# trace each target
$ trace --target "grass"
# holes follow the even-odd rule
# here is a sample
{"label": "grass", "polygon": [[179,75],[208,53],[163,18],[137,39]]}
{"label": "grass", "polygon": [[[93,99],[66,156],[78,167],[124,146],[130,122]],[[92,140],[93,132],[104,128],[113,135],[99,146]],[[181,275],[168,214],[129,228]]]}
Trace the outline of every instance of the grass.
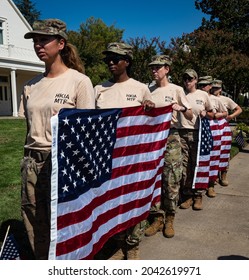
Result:
{"label": "grass", "polygon": [[26,132],[26,121],[23,119],[16,119],[0,119],[0,185],[0,210],[0,244],[3,241],[8,227],[10,224],[10,232],[14,233],[15,238],[19,247],[19,251],[21,259],[34,259],[27,237],[21,215],[21,185],[20,162],[23,156],[23,149]]}
{"label": "grass", "polygon": [[22,158],[23,154],[23,148],[26,131],[26,123],[24,119],[0,119],[0,178],[0,190],[1,194],[0,199],[0,223],[9,219],[20,219],[20,187],[21,183],[20,166],[20,162]]}

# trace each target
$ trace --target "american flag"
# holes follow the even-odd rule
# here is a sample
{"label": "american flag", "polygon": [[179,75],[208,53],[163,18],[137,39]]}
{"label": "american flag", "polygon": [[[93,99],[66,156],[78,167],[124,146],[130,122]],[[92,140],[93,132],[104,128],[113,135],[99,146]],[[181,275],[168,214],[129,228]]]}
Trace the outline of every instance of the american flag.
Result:
{"label": "american flag", "polygon": [[227,120],[223,118],[224,119],[221,119],[219,123],[222,136],[221,139],[221,148],[220,163],[219,165],[220,171],[226,170],[229,164],[230,154],[232,139],[232,133],[231,129]]}
{"label": "american flag", "polygon": [[2,260],[19,260],[20,258],[19,249],[16,241],[13,234],[9,234],[11,235],[8,235],[4,243],[3,244],[3,248],[2,246],[0,258]]}
{"label": "american flag", "polygon": [[167,140],[172,113],[172,106],[155,108],[147,112],[141,106],[121,109],[84,110],[76,109],[62,109],[59,114],[51,118],[52,132],[52,172],[51,181],[52,189],[51,194],[52,198],[51,207],[51,240],[49,258],[62,260],[93,259],[94,256],[111,236],[130,227],[147,218],[151,205],[160,201],[161,187],[161,177]]}
{"label": "american flag", "polygon": [[197,161],[194,176],[192,187],[194,189],[207,189],[208,187],[209,180],[210,164],[210,156],[213,146],[213,139],[210,127],[209,120],[205,117],[200,119],[199,138],[198,144]]}
{"label": "american flag", "polygon": [[210,181],[214,181],[216,180],[218,176],[220,160],[221,150],[221,144],[222,132],[220,128],[220,123],[224,122],[223,121],[222,119],[216,119],[214,120],[209,120],[210,124],[210,127],[213,139],[213,148],[210,154],[210,170],[209,174],[210,178]]}
{"label": "american flag", "polygon": [[239,146],[243,148],[244,146],[245,148],[245,142],[243,134],[241,130],[240,130],[236,137],[235,136],[235,140]]}

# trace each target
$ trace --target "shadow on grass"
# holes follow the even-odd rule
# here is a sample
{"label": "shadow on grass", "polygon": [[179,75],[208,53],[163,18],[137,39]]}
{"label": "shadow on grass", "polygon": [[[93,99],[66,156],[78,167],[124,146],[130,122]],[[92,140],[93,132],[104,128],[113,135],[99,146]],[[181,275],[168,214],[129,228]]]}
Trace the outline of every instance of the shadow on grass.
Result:
{"label": "shadow on grass", "polygon": [[35,259],[28,239],[26,232],[25,227],[22,221],[15,219],[10,219],[3,222],[2,223],[0,227],[0,239],[1,243],[3,242],[7,231],[8,226],[10,226],[9,234],[13,234],[15,239],[18,246],[19,251],[20,255],[20,259],[25,260],[33,260]]}

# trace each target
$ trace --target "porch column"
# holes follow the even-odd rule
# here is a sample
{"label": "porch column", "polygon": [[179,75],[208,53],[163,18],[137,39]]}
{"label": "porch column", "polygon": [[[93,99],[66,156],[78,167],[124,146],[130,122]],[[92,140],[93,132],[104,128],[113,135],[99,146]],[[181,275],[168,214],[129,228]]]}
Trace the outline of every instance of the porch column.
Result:
{"label": "porch column", "polygon": [[16,81],[16,70],[17,69],[13,68],[11,70],[11,83],[12,99],[12,104],[13,116],[16,117],[18,116],[17,98]]}

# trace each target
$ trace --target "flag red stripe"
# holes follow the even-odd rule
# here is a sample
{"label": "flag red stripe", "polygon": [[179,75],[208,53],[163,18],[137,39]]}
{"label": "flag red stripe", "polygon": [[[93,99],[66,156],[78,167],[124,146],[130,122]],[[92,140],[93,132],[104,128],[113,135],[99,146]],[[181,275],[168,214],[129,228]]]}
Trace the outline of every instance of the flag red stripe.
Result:
{"label": "flag red stripe", "polygon": [[122,147],[118,147],[114,149],[113,154],[113,159],[124,156],[135,155],[136,155],[139,153],[148,153],[149,150],[151,152],[159,150],[165,147],[166,143],[164,139],[163,140],[152,143],[143,143],[139,145],[130,146]]}
{"label": "flag red stripe", "polygon": [[117,128],[117,138],[126,137],[130,136],[131,135],[139,135],[151,133],[158,133],[162,131],[164,131],[170,128],[170,123],[168,122],[165,123],[152,125],[139,125],[127,127],[121,127]]}

